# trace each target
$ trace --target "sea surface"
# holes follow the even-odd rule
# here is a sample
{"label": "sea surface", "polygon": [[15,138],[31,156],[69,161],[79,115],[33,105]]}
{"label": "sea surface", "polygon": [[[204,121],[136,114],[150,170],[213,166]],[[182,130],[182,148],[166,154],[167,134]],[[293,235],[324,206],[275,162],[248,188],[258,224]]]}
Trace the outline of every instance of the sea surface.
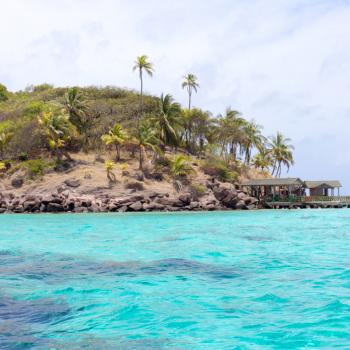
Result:
{"label": "sea surface", "polygon": [[0,349],[122,349],[342,349],[350,349],[350,209],[318,210],[188,213],[21,215],[0,215]]}

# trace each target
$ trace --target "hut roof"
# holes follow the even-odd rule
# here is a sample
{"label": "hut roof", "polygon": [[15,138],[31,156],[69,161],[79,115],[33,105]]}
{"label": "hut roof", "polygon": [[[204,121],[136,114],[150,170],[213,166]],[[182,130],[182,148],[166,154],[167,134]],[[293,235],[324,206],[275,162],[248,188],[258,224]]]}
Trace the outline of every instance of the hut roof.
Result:
{"label": "hut roof", "polygon": [[337,180],[324,180],[322,181],[305,181],[305,187],[309,189],[312,189],[320,187],[327,188],[335,188],[342,187],[341,183]]}
{"label": "hut roof", "polygon": [[275,178],[271,179],[252,179],[244,181],[239,184],[242,186],[285,186],[294,185],[298,186],[303,185],[303,181],[301,179],[297,178]]}

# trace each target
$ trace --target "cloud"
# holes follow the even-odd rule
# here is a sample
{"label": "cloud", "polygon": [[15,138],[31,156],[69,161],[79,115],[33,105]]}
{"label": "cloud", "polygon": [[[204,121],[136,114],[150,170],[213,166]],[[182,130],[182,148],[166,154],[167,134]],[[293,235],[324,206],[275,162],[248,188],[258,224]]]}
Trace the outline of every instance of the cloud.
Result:
{"label": "cloud", "polygon": [[2,19],[0,29],[3,34],[0,61],[0,80],[13,90],[22,89],[28,84],[46,82],[62,85],[100,85],[109,84],[138,89],[138,76],[132,73],[131,67],[136,56],[145,52],[151,57],[156,69],[155,78],[146,80],[146,89],[151,93],[171,92],[181,103],[186,104],[186,95],[180,86],[182,76],[191,71],[199,77],[201,89],[194,99],[194,104],[219,114],[229,105],[265,126],[267,135],[279,130],[294,139],[297,164],[290,173],[306,177],[334,177],[350,184],[350,175],[346,168],[349,164],[346,140],[350,124],[350,48],[347,41],[350,36],[350,0],[288,0],[284,1],[264,0],[218,0],[201,1],[197,0],[159,1],[123,0],[77,1],[12,0],[2,4]]}

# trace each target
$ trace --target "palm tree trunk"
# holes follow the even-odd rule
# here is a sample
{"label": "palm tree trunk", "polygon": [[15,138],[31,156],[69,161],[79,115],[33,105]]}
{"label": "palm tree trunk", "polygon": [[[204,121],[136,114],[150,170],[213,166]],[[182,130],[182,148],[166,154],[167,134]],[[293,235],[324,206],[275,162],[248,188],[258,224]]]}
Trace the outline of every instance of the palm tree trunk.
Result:
{"label": "palm tree trunk", "polygon": [[143,168],[143,147],[141,144],[139,147],[139,170],[141,170],[142,172]]}
{"label": "palm tree trunk", "polygon": [[189,110],[191,110],[191,93],[192,95],[190,88],[189,90]]}
{"label": "palm tree trunk", "polygon": [[119,145],[116,145],[116,149],[117,155],[116,160],[119,161],[120,161],[120,149]]}

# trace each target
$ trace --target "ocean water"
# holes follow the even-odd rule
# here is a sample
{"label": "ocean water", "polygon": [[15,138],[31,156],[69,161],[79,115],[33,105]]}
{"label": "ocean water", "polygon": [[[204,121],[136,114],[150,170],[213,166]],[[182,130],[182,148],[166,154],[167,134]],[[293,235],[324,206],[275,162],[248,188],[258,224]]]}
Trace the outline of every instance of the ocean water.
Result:
{"label": "ocean water", "polygon": [[0,215],[0,349],[236,349],[350,349],[350,209],[337,210],[320,210],[147,214],[13,215]]}

